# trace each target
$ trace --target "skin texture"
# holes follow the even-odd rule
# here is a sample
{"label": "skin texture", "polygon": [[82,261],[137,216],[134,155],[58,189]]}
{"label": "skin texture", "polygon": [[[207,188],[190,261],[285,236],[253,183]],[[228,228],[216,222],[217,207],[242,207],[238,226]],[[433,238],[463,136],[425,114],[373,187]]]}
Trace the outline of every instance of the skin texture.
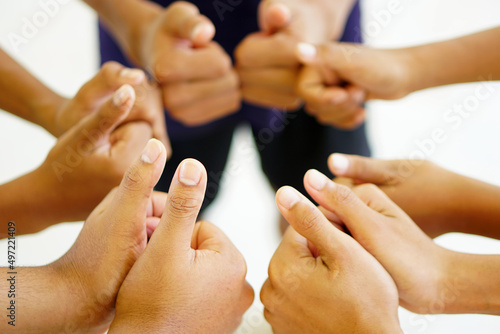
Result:
{"label": "skin texture", "polygon": [[[169,192],[163,215],[145,251],[135,264],[123,284],[117,299],[115,319],[109,333],[135,333],[140,330],[150,333],[233,333],[241,321],[241,317],[252,303],[254,296],[252,288],[245,280],[246,266],[243,257],[222,231],[210,223],[203,221],[195,224],[204,196],[207,179],[206,172],[202,165],[196,160],[189,159],[184,161],[175,173]],[[144,296],[155,296],[148,299]]]}
{"label": "skin texture", "polygon": [[[135,91],[130,85],[124,85],[100,106],[98,110],[88,115],[63,135],[49,153],[43,164],[32,172],[1,186],[0,216],[3,221],[15,221],[17,225],[17,234],[24,234],[37,232],[51,225],[64,221],[76,221],[83,220],[114,186],[118,185],[124,173],[133,160],[141,151],[152,134],[150,126],[144,122],[131,122],[121,125],[129,114],[135,100]],[[5,236],[5,230],[0,236]]]}
{"label": "skin texture", "polygon": [[349,185],[367,183],[374,183],[383,191],[415,221],[423,231],[431,237],[435,237],[448,232],[458,232],[475,234],[500,239],[500,228],[497,221],[500,216],[500,209],[498,205],[500,198],[500,188],[489,184],[448,171],[430,162],[422,160],[398,160],[386,161],[356,156],[333,154],[329,159],[328,163],[331,171],[340,178],[335,181]]}
{"label": "skin texture", "polygon": [[[114,189],[96,208],[87,219],[74,245],[65,255],[55,262],[46,266],[17,268],[18,276],[18,291],[24,291],[15,298],[22,311],[18,313],[16,327],[7,325],[7,318],[3,314],[0,326],[2,333],[20,332],[27,333],[102,333],[107,329],[114,315],[114,304],[119,288],[133,264],[146,247],[148,230],[154,230],[161,216],[166,200],[166,194],[153,192],[153,188],[160,176],[166,160],[166,150],[159,141],[152,140],[148,144],[141,157],[132,164],[126,173],[119,187]],[[2,279],[0,288],[8,290],[7,281]],[[2,295],[4,304],[8,305],[7,294]]]}
{"label": "skin texture", "polygon": [[129,84],[134,88],[136,95],[136,102],[124,122],[144,121],[152,127],[154,136],[161,141],[170,150],[170,145],[166,131],[165,122],[160,93],[157,87],[148,82],[144,73],[140,70],[128,69],[117,63],[113,62],[106,63],[96,75],[79,90],[75,97],[70,99],[59,96],[34,77],[4,52],[0,49],[0,89],[3,93],[0,97],[0,108],[17,116],[32,122],[41,126],[58,138],[75,125],[86,116],[97,111],[104,101],[110,98],[113,93],[124,84]]}
{"label": "skin texture", "polygon": [[354,2],[349,0],[325,1],[282,0],[278,1],[269,0],[260,2],[258,18],[261,31],[247,36],[235,50],[236,66],[241,80],[243,97],[245,101],[261,106],[277,108],[281,110],[295,110],[303,103],[294,90],[300,77],[306,79],[308,75],[304,74],[299,77],[301,70],[300,64],[294,53],[295,45],[299,42],[322,43],[339,38],[344,27],[346,19]]}
{"label": "skin texture", "polygon": [[[354,44],[329,42],[315,47],[311,45],[305,47],[299,45],[296,50],[298,59],[309,68],[310,75],[308,79],[300,82],[297,88],[298,94],[305,100],[307,109],[321,121],[342,128],[351,128],[360,124],[364,119],[364,109],[362,105],[366,100],[377,99],[393,100],[401,98],[415,91],[432,87],[450,84],[490,80],[498,80],[500,76],[500,67],[497,60],[500,55],[500,48],[496,42],[500,35],[500,27],[446,41],[413,47],[392,50],[376,49]],[[343,83],[342,88],[335,84],[339,82]]]}
{"label": "skin texture", "polygon": [[283,187],[276,194],[278,208],[291,225],[285,234],[269,265],[269,276],[261,291],[261,299],[265,307],[264,315],[273,328],[274,333],[401,333],[397,316],[398,297],[396,287],[391,277],[376,260],[351,237],[334,227],[315,205],[291,187]]}
{"label": "skin texture", "polygon": [[200,14],[196,6],[187,2],[177,1],[165,9],[147,1],[128,0],[122,1],[111,0],[103,1],[85,1],[98,12],[121,46],[132,60],[145,69],[156,79],[162,91],[163,103],[172,117],[188,126],[202,125],[235,112],[240,109],[241,97],[238,77],[232,68],[231,59],[218,44],[212,41],[216,31],[213,25],[205,16]]}
{"label": "skin texture", "polygon": [[323,212],[328,211],[328,218],[344,228],[360,245],[376,258],[392,277],[398,289],[400,305],[413,312],[420,313],[477,313],[498,314],[500,310],[500,288],[495,280],[500,264],[500,255],[482,255],[464,254],[447,250],[437,245],[395,204],[378,188],[372,184],[363,184],[352,189],[335,183],[317,171],[309,171],[305,176],[304,184],[311,197],[323,207]]}

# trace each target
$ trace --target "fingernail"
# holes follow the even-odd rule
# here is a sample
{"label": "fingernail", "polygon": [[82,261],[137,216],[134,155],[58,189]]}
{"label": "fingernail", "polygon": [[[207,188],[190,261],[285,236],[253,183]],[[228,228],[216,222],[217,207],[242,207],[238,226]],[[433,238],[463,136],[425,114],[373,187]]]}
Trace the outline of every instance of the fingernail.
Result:
{"label": "fingernail", "polygon": [[314,190],[320,191],[324,188],[326,184],[329,180],[325,175],[316,170],[310,170],[307,175],[307,181],[311,186]]}
{"label": "fingernail", "polygon": [[179,181],[183,184],[187,186],[193,186],[198,185],[200,181],[202,176],[202,172],[201,168],[199,164],[192,160],[187,160],[182,163],[180,168],[179,177]]}
{"label": "fingernail", "polygon": [[131,99],[135,95],[135,91],[134,90],[131,86],[126,84],[126,85],[121,86],[113,95],[113,102],[115,106],[119,107],[124,104],[127,100]]}
{"label": "fingernail", "polygon": [[142,70],[136,69],[124,68],[120,73],[120,77],[130,80],[137,81],[141,80],[145,78],[145,74]]}
{"label": "fingernail", "polygon": [[159,157],[161,154],[163,150],[163,146],[160,141],[159,141],[155,139],[150,139],[145,147],[141,156],[141,160],[145,163],[147,164],[151,164],[155,162]]}
{"label": "fingernail", "polygon": [[346,173],[349,167],[349,160],[346,156],[337,153],[332,155],[332,163],[334,170],[335,173],[341,174]]}
{"label": "fingernail", "polygon": [[269,10],[277,10],[281,12],[285,18],[285,21],[288,22],[290,21],[292,14],[290,8],[286,5],[282,3],[274,3],[276,4],[272,4],[269,8]]}
{"label": "fingernail", "polygon": [[311,44],[305,43],[299,43],[297,46],[297,51],[302,60],[309,61],[313,61],[316,57],[317,51],[315,46]]}
{"label": "fingernail", "polygon": [[283,187],[279,194],[278,200],[280,204],[281,205],[287,209],[290,209],[297,203],[301,200],[301,198],[299,194],[294,188],[290,187]]}
{"label": "fingernail", "polygon": [[213,26],[209,24],[205,23],[198,23],[193,29],[191,33],[191,40],[193,41],[197,41],[201,39],[203,40],[207,40],[211,39],[215,32]]}

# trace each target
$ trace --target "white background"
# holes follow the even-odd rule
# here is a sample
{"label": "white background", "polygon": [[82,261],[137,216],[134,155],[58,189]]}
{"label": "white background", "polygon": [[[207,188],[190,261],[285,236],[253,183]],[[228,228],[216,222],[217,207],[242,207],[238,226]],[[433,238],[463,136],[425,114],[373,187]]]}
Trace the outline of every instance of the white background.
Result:
{"label": "white background", "polygon": [[[500,185],[500,156],[498,148],[500,141],[500,85],[494,83],[495,95],[480,102],[478,107],[456,129],[443,121],[444,113],[456,104],[463,104],[479,84],[468,84],[422,91],[397,102],[374,102],[369,104],[368,129],[374,156],[386,158],[407,158],[419,150],[417,142],[429,138],[433,128],[443,128],[447,140],[425,157],[454,171]],[[37,0],[10,1],[0,0],[0,45],[57,92],[70,96],[96,72],[98,62],[96,16],[86,7],[76,0],[64,1],[58,13],[32,38],[16,52],[8,40],[9,33],[20,33],[24,18],[31,19],[41,8]],[[267,277],[267,265],[280,239],[277,226],[278,213],[274,203],[274,195],[259,169],[257,154],[250,154],[242,148],[253,144],[248,129],[243,128],[236,134],[230,157],[231,173],[227,173],[221,194],[207,214],[208,219],[222,228],[244,254],[248,264],[248,279],[258,294],[261,285]],[[365,38],[368,44],[381,47],[399,47],[444,39],[494,26],[500,24],[500,2],[492,0],[394,0],[401,5],[399,14],[382,17],[376,14],[388,7],[388,0],[365,0],[363,5]],[[41,129],[0,111],[0,182],[6,182],[35,168],[41,163],[54,142],[53,138]],[[480,315],[428,316],[414,315],[401,309],[400,320],[405,333],[500,333],[500,318]],[[71,247],[81,227],[81,223],[57,225],[37,235],[18,237],[20,265],[42,265],[55,260]],[[500,242],[480,237],[451,234],[437,239],[441,245],[465,252],[500,254]],[[272,333],[261,314],[262,306],[256,297],[256,303],[249,311],[239,333]],[[0,254],[5,254],[6,244],[0,241]]]}

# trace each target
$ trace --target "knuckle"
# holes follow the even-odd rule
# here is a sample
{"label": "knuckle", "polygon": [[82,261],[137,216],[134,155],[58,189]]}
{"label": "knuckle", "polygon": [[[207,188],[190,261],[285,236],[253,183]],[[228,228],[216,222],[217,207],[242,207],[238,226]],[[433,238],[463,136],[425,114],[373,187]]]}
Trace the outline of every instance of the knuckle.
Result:
{"label": "knuckle", "polygon": [[355,199],[355,194],[347,187],[343,185],[337,185],[335,190],[334,195],[337,201],[345,204],[349,204],[353,202]]}
{"label": "knuckle", "polygon": [[200,200],[194,197],[191,197],[187,194],[169,194],[168,197],[169,206],[170,210],[169,209],[169,214],[175,218],[186,218],[192,216],[198,209]]}
{"label": "knuckle", "polygon": [[122,184],[123,188],[128,191],[134,191],[140,189],[144,181],[144,178],[139,167],[134,164],[129,167],[129,168],[125,173],[124,177],[124,181]]}
{"label": "knuckle", "polygon": [[319,228],[319,226],[318,222],[321,218],[321,214],[319,210],[318,209],[317,211],[315,207],[310,207],[308,206],[306,210],[300,217],[300,223],[304,231],[309,232],[317,232]]}

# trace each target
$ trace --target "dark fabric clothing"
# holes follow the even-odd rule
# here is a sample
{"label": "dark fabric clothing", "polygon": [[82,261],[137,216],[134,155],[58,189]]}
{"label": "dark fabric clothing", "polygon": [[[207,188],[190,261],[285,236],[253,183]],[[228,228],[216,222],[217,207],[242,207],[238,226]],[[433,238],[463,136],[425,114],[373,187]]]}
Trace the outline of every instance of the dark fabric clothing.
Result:
{"label": "dark fabric clothing", "polygon": [[[167,191],[172,177],[179,162],[188,157],[196,158],[206,166],[209,177],[209,187],[204,205],[208,205],[217,195],[219,181],[216,176],[221,174],[226,162],[234,128],[238,125],[244,123],[250,124],[254,132],[261,157],[263,170],[273,186],[277,188],[285,184],[293,186],[303,192],[302,178],[307,169],[314,168],[329,174],[326,162],[328,155],[334,152],[352,153],[362,155],[369,155],[369,150],[363,126],[354,131],[344,131],[319,124],[302,110],[285,114],[276,110],[271,110],[244,103],[241,110],[234,114],[202,126],[188,127],[174,120],[166,113],[167,130],[172,144],[173,154],[156,189]],[[232,56],[235,48],[241,40],[250,33],[258,31],[257,18],[257,10],[260,0],[221,0],[209,1],[198,0],[190,1],[199,7],[201,13],[211,19],[216,28],[215,40]],[[104,27],[100,25],[99,30],[101,59],[102,63],[113,60],[121,63],[126,66],[132,66]],[[348,20],[341,41],[361,43],[360,14],[359,3],[356,3]],[[174,1],[160,0],[156,3],[167,6]]]}

